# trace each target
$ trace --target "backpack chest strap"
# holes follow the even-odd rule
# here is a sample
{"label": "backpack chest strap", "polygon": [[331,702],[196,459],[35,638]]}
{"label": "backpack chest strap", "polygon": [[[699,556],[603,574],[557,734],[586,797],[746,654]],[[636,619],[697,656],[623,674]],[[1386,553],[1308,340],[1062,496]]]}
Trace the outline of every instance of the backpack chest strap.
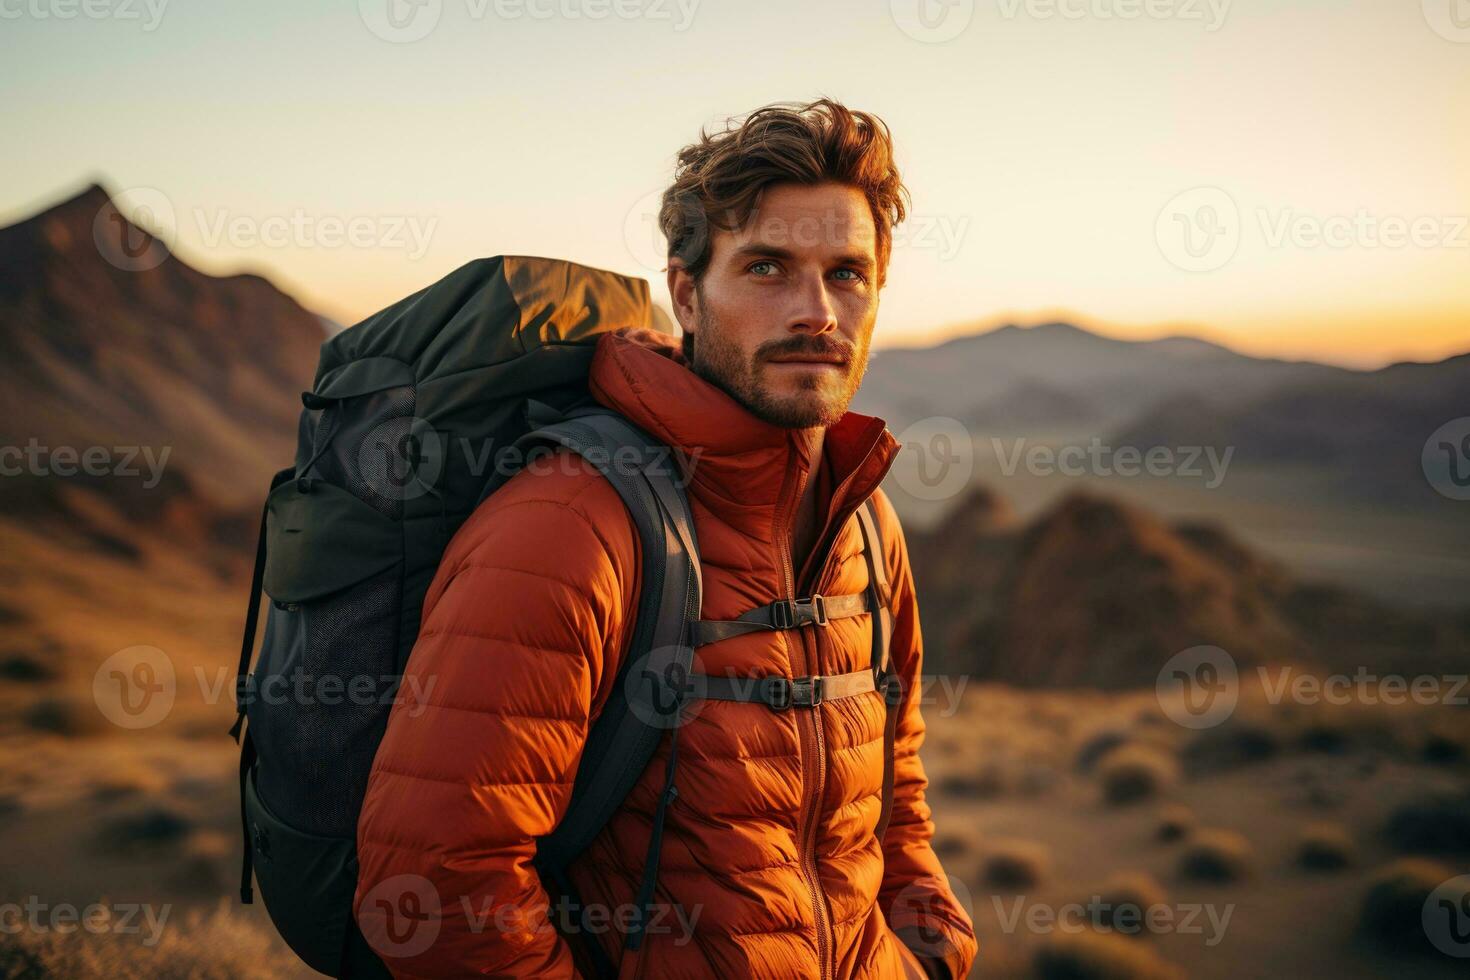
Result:
{"label": "backpack chest strap", "polygon": [[786,630],[808,625],[826,626],[830,620],[860,615],[870,611],[872,604],[870,591],[834,596],[815,594],[805,599],[783,599],[749,610],[733,620],[697,620],[689,624],[691,643],[695,648],[736,636],[762,630]]}
{"label": "backpack chest strap", "polygon": [[736,701],[765,704],[778,711],[794,707],[814,707],[825,702],[853,697],[883,689],[883,685],[871,669],[836,675],[821,675],[792,678],[776,675],[757,678],[741,677],[719,677],[701,674],[689,674],[686,696],[691,699]]}

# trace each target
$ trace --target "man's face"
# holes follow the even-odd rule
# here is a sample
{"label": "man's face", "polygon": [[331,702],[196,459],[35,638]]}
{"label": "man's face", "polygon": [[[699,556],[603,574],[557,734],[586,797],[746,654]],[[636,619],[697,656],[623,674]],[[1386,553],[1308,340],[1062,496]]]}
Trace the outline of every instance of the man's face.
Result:
{"label": "man's face", "polygon": [[878,305],[876,230],[871,211],[861,190],[836,183],[809,185],[781,183],[766,188],[754,213],[740,230],[713,232],[709,264],[697,285],[680,263],[670,263],[669,287],[682,328],[694,336],[692,370],[727,392],[760,419],[789,429],[831,425],[846,411],[865,371]]}

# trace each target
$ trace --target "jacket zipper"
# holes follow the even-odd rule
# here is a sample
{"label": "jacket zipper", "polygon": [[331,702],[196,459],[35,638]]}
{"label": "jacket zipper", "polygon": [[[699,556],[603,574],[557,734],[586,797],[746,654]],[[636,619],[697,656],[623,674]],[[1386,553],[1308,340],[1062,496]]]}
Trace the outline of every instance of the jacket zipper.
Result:
{"label": "jacket zipper", "polygon": [[[830,911],[817,869],[815,850],[817,816],[825,786],[825,756],[821,709],[819,705],[811,710],[810,728],[817,767],[817,778],[811,799],[803,801],[802,820],[800,827],[801,868],[812,898],[821,975],[824,979],[834,975]],[[787,599],[796,600],[796,584],[790,540],[791,522],[809,476],[798,469],[794,496],[778,512],[782,521],[777,537]],[[817,540],[822,556],[813,570],[815,585],[821,582],[830,563],[836,540],[826,540],[833,526],[841,527],[864,501],[842,507],[842,522],[835,522],[833,513],[829,512]],[[802,676],[814,673],[821,660],[815,639],[809,654],[803,629],[799,634],[803,657]],[[852,481],[871,455],[871,451],[833,490],[832,499],[841,499]],[[797,724],[805,730],[802,721],[807,712],[798,713]],[[793,462],[789,464],[785,482],[789,486]],[[801,570],[808,572],[814,552]]]}
{"label": "jacket zipper", "polygon": [[[815,826],[825,779],[824,751],[818,707],[809,712],[798,710],[796,720],[817,767],[816,776],[810,796],[803,799],[799,833],[800,866],[811,896],[821,977],[825,980],[833,974],[830,966],[831,928],[827,906],[815,860]],[[784,500],[780,510],[781,524],[776,535],[783,573],[786,598],[795,600],[795,576],[790,541],[792,504]],[[786,484],[791,485],[791,469],[798,469],[792,501],[800,502],[807,478],[794,461],[796,457],[793,451],[788,466]],[[793,672],[796,677],[811,674],[804,636],[798,635],[803,663]]]}

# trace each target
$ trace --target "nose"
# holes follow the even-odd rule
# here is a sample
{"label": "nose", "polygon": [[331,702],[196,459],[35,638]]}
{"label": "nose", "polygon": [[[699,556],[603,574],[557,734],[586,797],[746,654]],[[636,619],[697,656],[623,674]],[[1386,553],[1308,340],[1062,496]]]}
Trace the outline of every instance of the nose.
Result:
{"label": "nose", "polygon": [[836,331],[838,324],[837,315],[831,299],[825,277],[819,274],[802,277],[800,285],[793,293],[793,303],[788,322],[788,330],[797,333],[803,333],[815,336]]}

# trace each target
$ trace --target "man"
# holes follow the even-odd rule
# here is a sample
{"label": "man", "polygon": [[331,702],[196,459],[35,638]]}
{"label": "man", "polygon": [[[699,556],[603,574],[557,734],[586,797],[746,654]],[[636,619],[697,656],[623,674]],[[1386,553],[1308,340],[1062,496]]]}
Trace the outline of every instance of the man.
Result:
{"label": "man", "polygon": [[[876,833],[883,797],[885,704],[875,691],[782,710],[748,700],[697,700],[679,725],[676,791],[663,827],[656,913],[637,952],[625,950],[625,910],[635,907],[671,736],[618,812],[568,873],[588,915],[585,929],[566,930],[531,864],[536,842],[563,817],[587,732],[618,676],[637,603],[640,541],[613,486],[575,456],[517,475],[479,507],[449,546],[426,602],[422,630],[408,666],[428,700],[396,704],[375,763],[359,825],[358,919],[367,935],[392,935],[377,896],[406,888],[433,929],[433,942],[376,943],[398,977],[573,977],[590,970],[585,943],[598,943],[623,977],[887,978],[965,976],[977,952],[973,929],[929,843],[933,832],[919,757],[921,641],[914,586],[899,521],[878,486],[899,448],[881,420],[846,411],[865,370],[895,224],[903,218],[905,195],[884,123],[825,99],[805,106],[771,105],[683,150],[659,218],[669,242],[668,288],[684,335],[682,350],[648,336],[608,335],[598,345],[588,382],[593,395],[693,461],[688,491],[703,566],[703,619],[726,619],[776,600],[861,593],[869,579],[856,509],[875,498],[892,614],[891,665],[901,678],[892,809],[881,843]],[[791,628],[743,633],[698,647],[695,668],[708,676],[801,678],[867,670],[874,616],[864,613]]]}

